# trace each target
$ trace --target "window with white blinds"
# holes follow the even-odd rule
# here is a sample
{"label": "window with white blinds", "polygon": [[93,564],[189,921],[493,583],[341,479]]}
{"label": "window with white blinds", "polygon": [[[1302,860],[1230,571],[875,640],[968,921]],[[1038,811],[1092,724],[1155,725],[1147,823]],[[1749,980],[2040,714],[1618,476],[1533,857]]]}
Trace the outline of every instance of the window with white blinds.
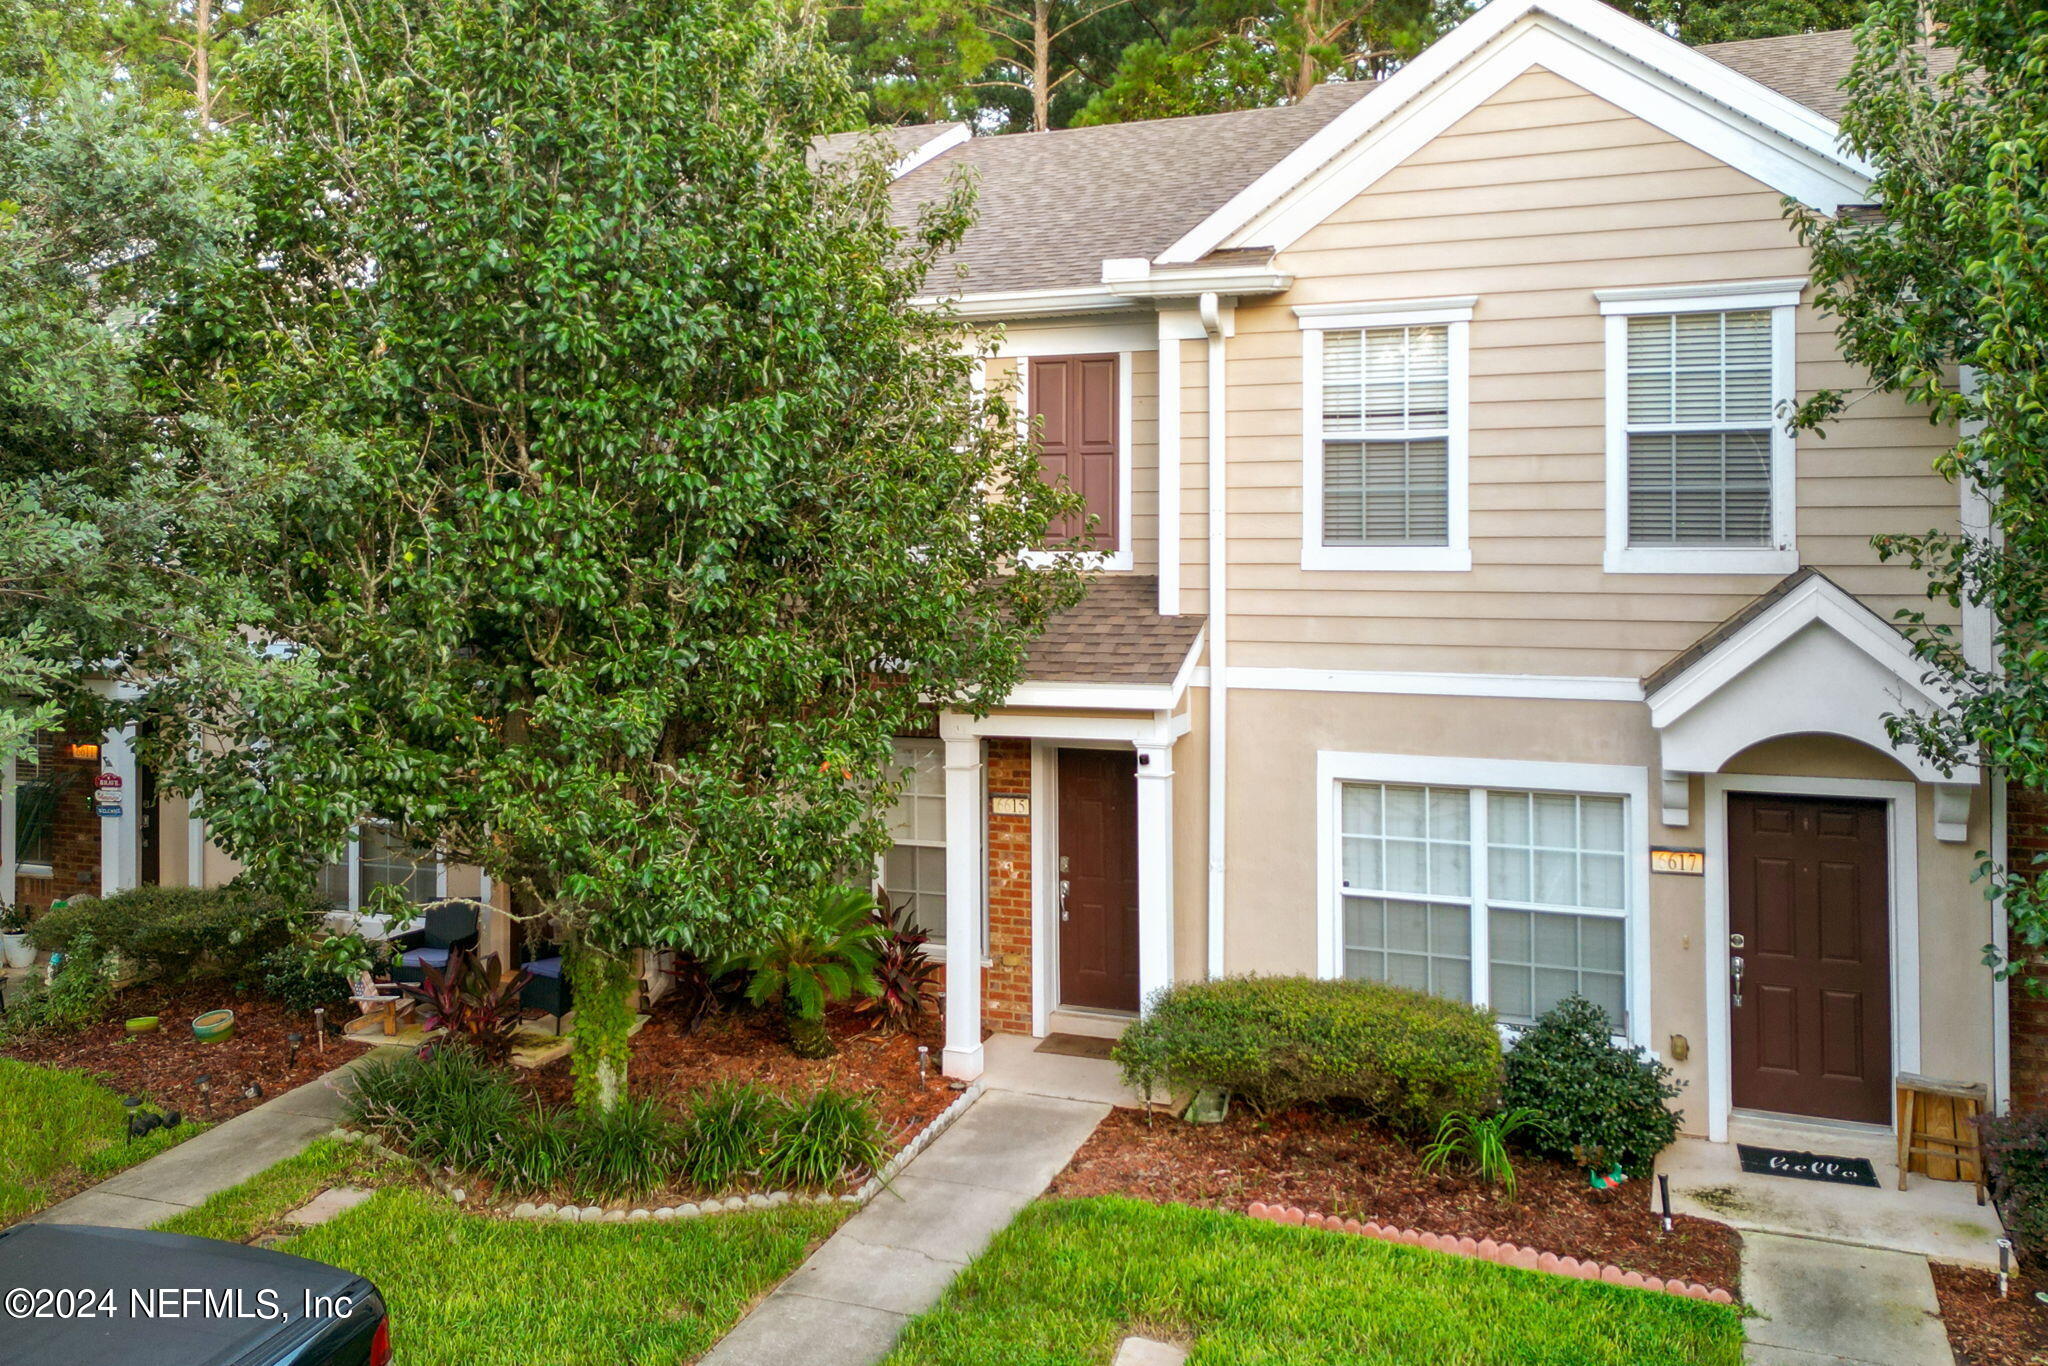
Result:
{"label": "window with white blinds", "polygon": [[1773,324],[1770,309],[1640,315],[1626,319],[1628,545],[1764,547],[1773,543],[1772,455],[1774,394]]}
{"label": "window with white blinds", "polygon": [[896,739],[893,753],[902,786],[888,817],[893,845],[883,857],[880,872],[883,886],[894,905],[908,904],[911,922],[928,934],[934,944],[944,944],[946,933],[945,779],[943,743],[932,739]]}
{"label": "window with white blinds", "polygon": [[1447,546],[1450,542],[1451,347],[1449,323],[1324,331],[1322,341],[1321,402],[1322,471],[1321,506],[1324,546]]}

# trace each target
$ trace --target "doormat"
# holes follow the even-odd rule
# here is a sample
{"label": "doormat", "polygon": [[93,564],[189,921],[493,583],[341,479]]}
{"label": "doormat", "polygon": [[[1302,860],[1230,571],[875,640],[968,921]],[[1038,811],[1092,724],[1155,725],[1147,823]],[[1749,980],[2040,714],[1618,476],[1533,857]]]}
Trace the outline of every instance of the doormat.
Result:
{"label": "doormat", "polygon": [[1738,1144],[1737,1149],[1741,1168],[1745,1173],[1769,1175],[1834,1184],[1844,1184],[1876,1189],[1880,1187],[1872,1163],[1866,1158],[1832,1156]]}
{"label": "doormat", "polygon": [[1116,1039],[1071,1034],[1055,1033],[1047,1035],[1033,1051],[1041,1053],[1104,1060],[1109,1060]]}

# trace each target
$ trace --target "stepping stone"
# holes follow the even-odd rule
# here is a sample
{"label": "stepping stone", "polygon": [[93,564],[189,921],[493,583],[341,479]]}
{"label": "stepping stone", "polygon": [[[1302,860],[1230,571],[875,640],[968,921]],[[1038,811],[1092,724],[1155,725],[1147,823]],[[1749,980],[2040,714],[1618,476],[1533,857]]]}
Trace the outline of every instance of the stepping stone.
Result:
{"label": "stepping stone", "polygon": [[1149,1338],[1134,1336],[1122,1340],[1111,1366],[1180,1366],[1189,1356],[1184,1348]]}
{"label": "stepping stone", "polygon": [[319,1225],[368,1200],[372,1194],[370,1190],[352,1187],[335,1187],[323,1191],[306,1204],[290,1212],[286,1217],[288,1222],[307,1227]]}

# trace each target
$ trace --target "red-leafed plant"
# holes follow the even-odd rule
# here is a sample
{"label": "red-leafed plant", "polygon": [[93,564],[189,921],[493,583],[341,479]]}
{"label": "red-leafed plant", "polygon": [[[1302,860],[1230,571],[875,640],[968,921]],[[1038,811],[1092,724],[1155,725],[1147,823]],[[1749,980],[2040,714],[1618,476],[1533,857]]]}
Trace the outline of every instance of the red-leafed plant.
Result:
{"label": "red-leafed plant", "polygon": [[873,972],[879,990],[859,1002],[858,1009],[870,1017],[876,1027],[897,1031],[912,1031],[937,1008],[939,968],[924,949],[930,936],[912,922],[909,912],[910,899],[892,907],[886,892],[878,889],[873,917],[884,933],[877,942],[879,953]]}
{"label": "red-leafed plant", "polygon": [[422,964],[422,981],[418,985],[402,984],[402,989],[419,1003],[424,1026],[443,1030],[447,1039],[468,1048],[486,1062],[501,1063],[510,1056],[513,1035],[521,1020],[521,991],[531,975],[522,969],[503,976],[497,953],[481,959],[466,950],[453,951],[443,969]]}

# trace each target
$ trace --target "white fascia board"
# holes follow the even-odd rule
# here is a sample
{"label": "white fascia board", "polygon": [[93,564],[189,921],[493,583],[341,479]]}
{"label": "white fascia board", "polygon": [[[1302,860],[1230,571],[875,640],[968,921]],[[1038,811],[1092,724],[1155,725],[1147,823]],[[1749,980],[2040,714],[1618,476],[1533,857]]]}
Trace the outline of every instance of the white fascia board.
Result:
{"label": "white fascia board", "polygon": [[1175,704],[1176,694],[1173,684],[1105,684],[1077,682],[1027,681],[1017,685],[1003,702],[1006,707],[1159,712],[1170,709]]}
{"label": "white fascia board", "polygon": [[[1329,670],[1283,667],[1229,666],[1228,679],[1231,689],[1455,697],[1478,697],[1640,703],[1644,697],[1639,680],[1623,677],[1453,673],[1441,672]],[[1197,675],[1197,684],[1208,680]]]}
{"label": "white fascia board", "polygon": [[927,308],[949,307],[953,315],[963,320],[982,321],[1135,310],[1133,301],[1100,287],[1077,289],[1053,289],[971,292],[949,295],[920,296],[911,301],[913,306]]}
{"label": "white fascia board", "polygon": [[1891,672],[1910,695],[1938,707],[1941,700],[1927,693],[1910,643],[1869,608],[1818,575],[1799,586],[1674,679],[1648,696],[1653,727],[1661,730],[1678,720],[1809,624],[1820,621]]}
{"label": "white fascia board", "polygon": [[1494,0],[1309,138],[1156,258],[1160,264],[1193,263],[1219,247],[1253,245],[1279,249],[1531,66],[1541,65],[1816,208],[1831,211],[1846,202],[1867,202],[1874,168],[1843,149],[1835,122],[1595,0]]}
{"label": "white fascia board", "polygon": [[1293,284],[1293,276],[1268,264],[1188,266],[1162,270],[1143,258],[1110,258],[1103,262],[1102,278],[1104,287],[1121,297],[1136,299],[1193,298],[1205,293],[1233,296],[1263,295],[1283,292]]}
{"label": "white fascia board", "polygon": [[953,123],[943,131],[892,163],[889,169],[890,180],[899,179],[943,153],[968,141],[971,136],[971,130],[966,123]]}

